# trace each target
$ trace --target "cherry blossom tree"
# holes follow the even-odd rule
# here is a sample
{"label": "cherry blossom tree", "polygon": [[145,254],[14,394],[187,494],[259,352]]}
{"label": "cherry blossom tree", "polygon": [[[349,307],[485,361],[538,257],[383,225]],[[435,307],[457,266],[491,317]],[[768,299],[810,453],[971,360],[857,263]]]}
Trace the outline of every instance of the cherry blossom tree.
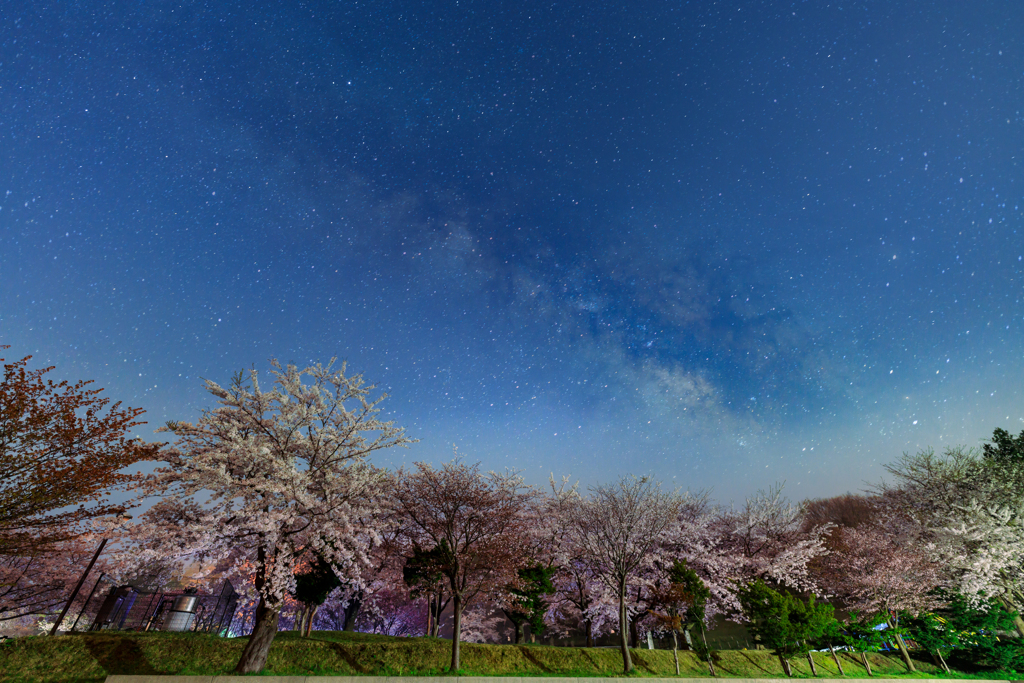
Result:
{"label": "cherry blossom tree", "polygon": [[573,558],[559,566],[552,580],[555,590],[555,594],[548,612],[547,620],[559,635],[568,635],[577,630],[583,630],[586,640],[586,647],[593,647],[595,638],[601,635],[607,628],[606,623],[614,625],[616,617],[612,599],[605,599],[606,589],[593,573],[587,563],[580,558]]}
{"label": "cherry blossom tree", "polygon": [[478,464],[469,465],[457,457],[439,468],[420,462],[412,472],[399,472],[393,494],[398,508],[407,521],[404,527],[411,543],[425,549],[442,548],[446,556],[439,559],[436,568],[445,578],[453,602],[453,627],[451,673],[456,673],[460,666],[460,644],[463,612],[481,598],[492,598],[520,580],[518,571],[530,561],[529,529],[526,512],[535,495],[515,472],[481,474]]}
{"label": "cherry blossom tree", "polygon": [[895,481],[877,485],[876,490],[893,513],[917,527],[921,545],[948,568],[958,589],[976,604],[982,604],[985,598],[997,598],[1009,611],[1018,613],[1015,626],[1020,636],[1024,638],[1024,620],[1019,615],[1024,609],[1024,591],[1021,584],[1024,566],[1020,540],[1020,510],[1024,510],[1024,460],[1014,457],[1016,440],[1001,430],[996,430],[992,445],[987,445],[980,456],[975,450],[958,447],[948,448],[940,455],[929,449],[911,455],[905,454],[886,468]]}
{"label": "cherry blossom tree", "polygon": [[834,582],[829,588],[841,599],[847,609],[865,613],[883,615],[894,633],[894,640],[908,669],[913,671],[914,667],[902,638],[898,632],[898,614],[905,611],[913,615],[941,606],[941,600],[935,597],[934,589],[943,585],[941,568],[924,549],[905,540],[901,542],[898,532],[892,529],[885,530],[875,525],[840,530],[842,548],[831,555],[827,562],[835,568],[830,574]]}
{"label": "cherry blossom tree", "polygon": [[740,510],[716,508],[709,503],[705,495],[692,496],[669,533],[663,554],[669,565],[676,560],[684,560],[699,576],[711,592],[706,611],[708,626],[717,615],[728,614],[741,617],[742,613],[735,587],[760,579],[773,585],[811,591],[816,590],[815,579],[810,570],[811,561],[828,553],[825,544],[832,525],[826,524],[804,527],[801,507],[793,504],[782,495],[782,485],[776,485],[749,498]]}
{"label": "cherry blossom tree", "polygon": [[403,587],[399,576],[389,574],[380,576],[369,586],[357,619],[357,627],[359,631],[395,636],[416,636],[422,634],[426,626],[426,615],[422,601],[411,598],[408,590]]}
{"label": "cherry blossom tree", "polygon": [[264,390],[255,371],[236,374],[227,389],[207,380],[207,390],[219,399],[220,407],[204,411],[198,423],[173,422],[165,428],[178,438],[174,446],[162,453],[164,463],[145,481],[145,492],[161,498],[145,515],[135,534],[148,553],[180,557],[206,563],[234,552],[252,561],[254,587],[258,595],[253,630],[235,670],[240,674],[262,671],[287,594],[295,588],[295,568],[307,553],[314,552],[352,579],[368,564],[367,550],[380,539],[378,530],[365,524],[379,507],[384,474],[365,460],[373,452],[410,443],[401,429],[377,417],[382,396],[373,401],[361,375],[347,376],[345,364],[335,371],[333,362],[301,369],[272,362],[273,389]]}
{"label": "cherry blossom tree", "polygon": [[830,523],[816,526],[807,531],[803,529],[801,508],[782,496],[782,484],[758,492],[746,501],[743,509],[724,516],[723,521],[729,528],[721,547],[732,560],[731,574],[745,584],[758,579],[797,589],[812,591],[816,588],[808,567],[810,560],[825,553],[825,539],[831,527]]}
{"label": "cherry blossom tree", "polygon": [[680,496],[673,492],[664,492],[651,478],[622,478],[615,484],[592,487],[588,496],[578,496],[568,509],[567,522],[573,534],[573,541],[579,549],[580,558],[618,600],[620,646],[625,674],[631,673],[633,666],[627,638],[630,620],[627,596],[643,571],[651,562],[652,554],[679,513],[681,505]]}
{"label": "cherry blossom tree", "polygon": [[464,612],[461,624],[461,638],[467,642],[484,643],[498,643],[501,639],[501,628],[504,624],[505,620],[500,609],[488,602],[479,601]]}
{"label": "cherry blossom tree", "polygon": [[946,519],[948,525],[936,530],[934,554],[946,567],[954,571],[957,591],[971,598],[974,604],[981,604],[986,596],[996,598],[1009,610],[1015,613],[1014,625],[1020,636],[1024,638],[1024,620],[1019,613],[1024,604],[1024,508],[1015,510],[1007,506],[986,506],[974,499],[967,504],[955,506]]}
{"label": "cherry blossom tree", "polygon": [[573,542],[568,519],[569,511],[578,496],[577,486],[565,478],[557,482],[552,476],[549,482],[550,490],[541,497],[532,516],[531,535],[534,547],[533,556],[554,571],[551,577],[554,592],[549,600],[545,621],[552,631],[561,636],[568,636],[582,630],[585,634],[587,648],[593,646],[595,637],[600,635],[605,623],[615,623],[614,613],[602,608],[610,605],[609,600],[601,600],[606,590],[582,558],[579,546]]}

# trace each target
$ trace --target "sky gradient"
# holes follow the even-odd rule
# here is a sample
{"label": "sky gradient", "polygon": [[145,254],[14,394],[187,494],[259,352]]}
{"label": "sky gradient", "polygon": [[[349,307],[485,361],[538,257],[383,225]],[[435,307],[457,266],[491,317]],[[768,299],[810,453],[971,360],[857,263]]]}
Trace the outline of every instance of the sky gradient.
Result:
{"label": "sky gradient", "polygon": [[227,382],[233,372],[274,359],[301,364],[338,357],[390,394],[386,412],[420,442],[375,462],[444,461],[453,448],[488,468],[518,467],[536,484],[553,472],[590,484],[628,473],[654,476],[729,502],[780,480],[795,499],[859,490],[904,450],[978,443],[997,427],[1024,430],[1024,243],[1020,167],[1024,144],[1024,6],[1015,0],[986,2],[549,2],[484,0],[336,2],[7,2],[0,13],[0,342],[71,379],[95,379],[111,398],[148,410],[144,437],[166,420],[189,420],[214,403],[199,378]]}

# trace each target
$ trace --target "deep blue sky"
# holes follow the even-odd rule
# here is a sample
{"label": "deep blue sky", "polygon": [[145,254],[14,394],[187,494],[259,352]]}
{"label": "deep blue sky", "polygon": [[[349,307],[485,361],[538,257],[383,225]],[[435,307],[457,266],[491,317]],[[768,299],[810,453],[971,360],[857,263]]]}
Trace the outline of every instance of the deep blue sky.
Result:
{"label": "deep blue sky", "polygon": [[780,479],[794,498],[859,489],[902,451],[980,441],[998,427],[1024,429],[1024,284],[1021,159],[1024,148],[1024,6],[1019,1],[865,2],[550,2],[485,0],[326,2],[5,2],[0,5],[0,340],[68,378],[93,378],[111,397],[147,409],[152,428],[169,419],[192,419],[211,401],[198,378],[219,380],[271,357],[301,363],[338,356],[389,392],[388,414],[421,442],[387,462],[447,459],[452,445],[489,468],[520,467],[537,483],[553,472],[596,482],[624,473],[650,473],[728,501]]}

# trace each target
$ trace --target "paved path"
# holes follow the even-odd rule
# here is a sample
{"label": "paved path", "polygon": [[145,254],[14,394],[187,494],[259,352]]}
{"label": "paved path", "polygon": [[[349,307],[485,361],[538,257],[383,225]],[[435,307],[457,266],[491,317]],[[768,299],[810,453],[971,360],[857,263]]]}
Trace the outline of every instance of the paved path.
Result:
{"label": "paved path", "polygon": [[[391,677],[375,676],[189,676],[146,675],[111,675],[106,678],[106,683],[451,683],[453,677],[443,676],[397,676]],[[580,683],[584,681],[608,681],[608,678],[530,677],[484,677],[458,676],[459,683]],[[792,679],[776,678],[637,678],[637,683],[725,683],[793,683]],[[863,683],[947,683],[951,679],[899,678],[865,678]],[[798,680],[820,683],[849,683],[850,679],[815,678]],[[972,679],[970,683],[1012,683],[1008,681]]]}

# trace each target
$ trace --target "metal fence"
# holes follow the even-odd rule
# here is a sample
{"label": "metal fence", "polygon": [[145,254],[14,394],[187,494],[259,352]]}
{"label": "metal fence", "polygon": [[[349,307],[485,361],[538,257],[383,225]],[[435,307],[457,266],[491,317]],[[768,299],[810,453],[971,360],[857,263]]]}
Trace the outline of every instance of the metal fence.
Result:
{"label": "metal fence", "polygon": [[81,620],[76,630],[164,631],[199,632],[225,634],[230,626],[238,600],[238,596],[229,581],[225,581],[219,593],[213,594],[189,590],[147,590],[129,586],[112,586],[102,601],[92,600],[98,605],[94,608],[87,603],[83,606]]}

